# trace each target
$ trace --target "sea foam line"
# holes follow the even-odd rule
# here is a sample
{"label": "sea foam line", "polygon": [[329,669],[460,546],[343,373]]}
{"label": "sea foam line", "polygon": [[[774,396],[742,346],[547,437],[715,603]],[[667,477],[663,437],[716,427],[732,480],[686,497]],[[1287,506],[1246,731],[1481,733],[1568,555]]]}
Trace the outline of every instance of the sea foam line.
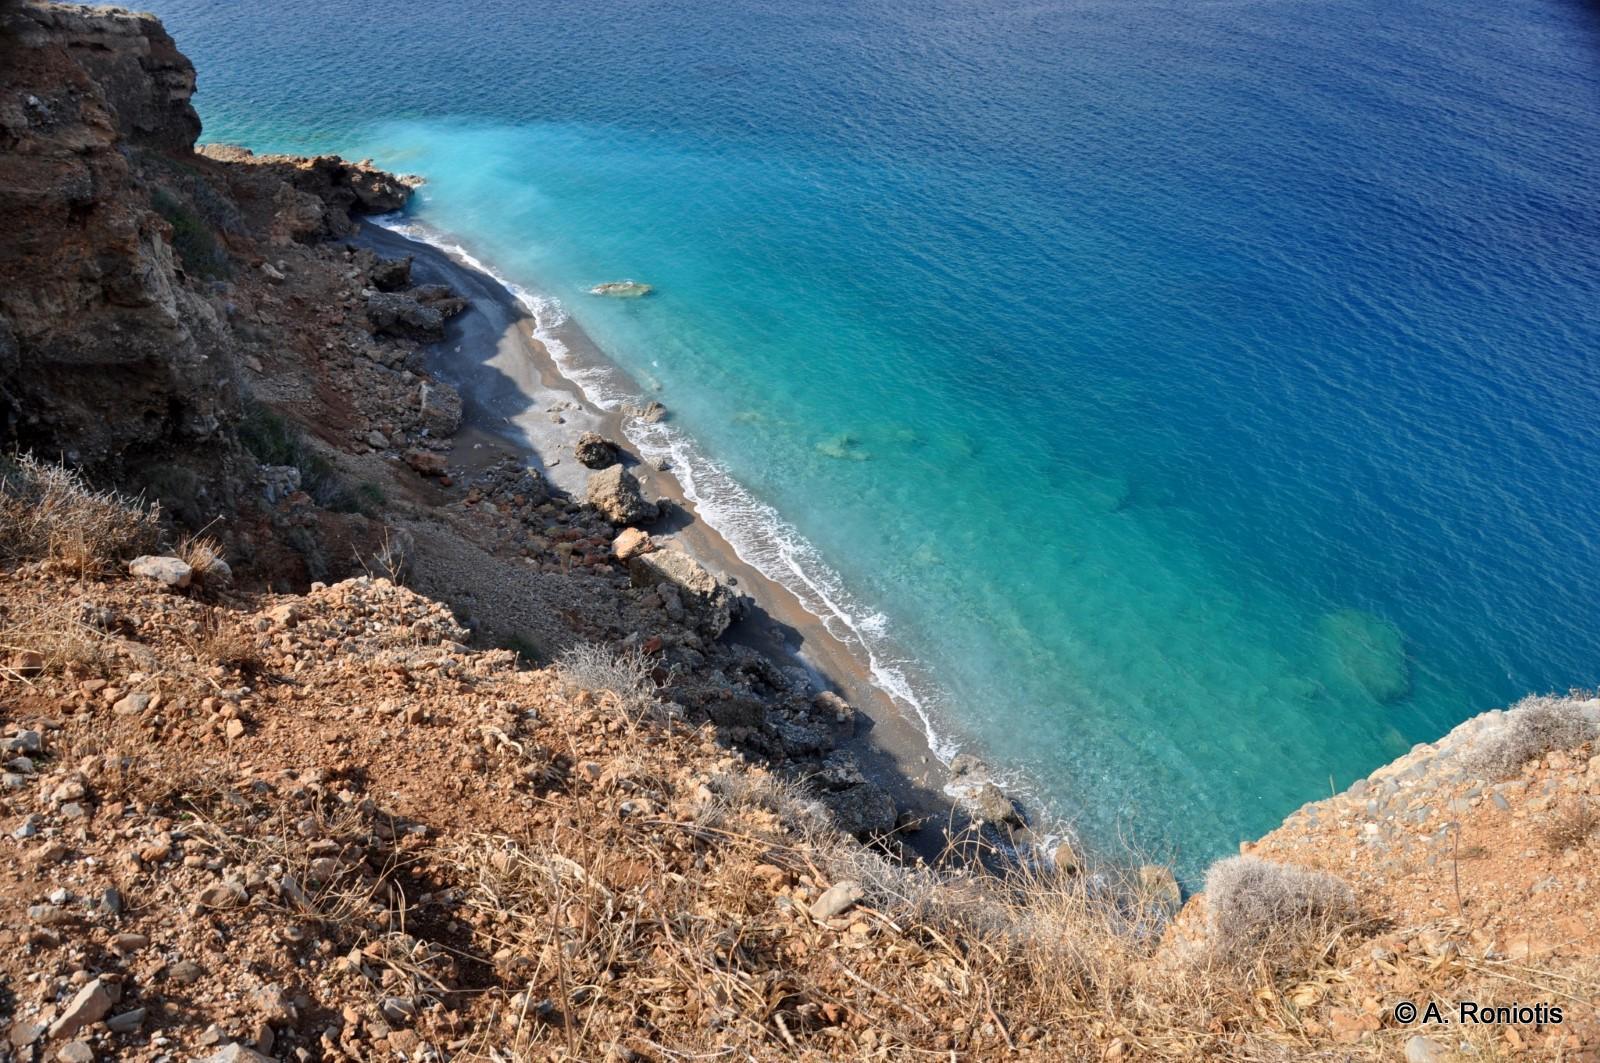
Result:
{"label": "sea foam line", "polygon": [[[871,682],[903,710],[918,719],[932,753],[947,764],[960,748],[937,731],[926,701],[906,672],[911,662],[896,658],[889,642],[887,616],[855,605],[841,578],[804,537],[771,506],[755,497],[687,434],[669,424],[624,417],[623,432],[647,460],[664,458],[703,520],[727,541],[741,560],[785,588],[835,637],[847,645],[854,644],[866,655]],[[560,370],[593,405],[611,412],[640,397],[627,387],[620,371],[603,366],[579,364],[557,332],[570,319],[559,300],[518,285],[441,232],[396,213],[369,218],[383,228],[438,249],[502,284],[529,313],[534,323],[532,331]]]}

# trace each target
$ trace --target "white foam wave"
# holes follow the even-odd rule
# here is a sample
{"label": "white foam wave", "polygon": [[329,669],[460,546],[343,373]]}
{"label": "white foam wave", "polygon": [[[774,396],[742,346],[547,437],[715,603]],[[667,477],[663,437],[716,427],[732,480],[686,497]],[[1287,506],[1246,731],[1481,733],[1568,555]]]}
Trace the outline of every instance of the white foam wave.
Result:
{"label": "white foam wave", "polygon": [[[891,641],[887,616],[856,603],[840,577],[807,540],[772,507],[756,498],[682,430],[663,422],[649,423],[630,416],[623,421],[623,432],[647,460],[665,459],[700,516],[730,544],[740,559],[787,589],[839,640],[863,653],[874,684],[920,723],[934,756],[947,763],[959,748],[935,728],[928,696],[913,682],[914,663],[900,656]],[[559,333],[569,319],[564,305],[552,296],[529,291],[499,273],[449,237],[396,213],[369,218],[381,227],[439,249],[499,282],[519,300],[534,322],[533,334],[545,347],[563,375],[577,385],[589,401],[602,409],[616,410],[638,399],[621,372],[606,366],[578,362]]]}

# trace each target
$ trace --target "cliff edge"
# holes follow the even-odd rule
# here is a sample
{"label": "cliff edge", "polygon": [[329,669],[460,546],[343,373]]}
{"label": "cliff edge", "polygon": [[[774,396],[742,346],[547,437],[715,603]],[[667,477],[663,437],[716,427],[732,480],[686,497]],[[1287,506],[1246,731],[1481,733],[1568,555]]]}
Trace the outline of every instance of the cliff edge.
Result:
{"label": "cliff edge", "polygon": [[195,71],[152,16],[32,1],[0,4],[0,614],[0,1062],[43,1061],[894,1059],[1441,1060],[1600,1058],[1598,703],[1584,696],[1536,699],[1480,717],[1287,821],[1211,870],[1203,894],[1185,899],[1168,871],[1113,854],[1031,854],[1003,794],[935,860],[918,861],[902,842],[919,826],[852,756],[855,708],[799,669],[727,638],[750,601],[702,563],[638,524],[666,518],[612,443],[584,436],[569,456],[594,471],[578,499],[488,439],[462,439],[463,402],[427,357],[473,301],[351,241],[364,215],[403,207],[413,183],[363,164],[196,147]]}

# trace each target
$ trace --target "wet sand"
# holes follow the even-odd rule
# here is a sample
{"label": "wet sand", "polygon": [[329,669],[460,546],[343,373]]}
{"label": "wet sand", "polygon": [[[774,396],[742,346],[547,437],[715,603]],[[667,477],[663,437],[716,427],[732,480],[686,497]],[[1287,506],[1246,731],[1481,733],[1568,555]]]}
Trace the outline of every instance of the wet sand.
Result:
{"label": "wet sand", "polygon": [[[724,637],[756,649],[781,664],[796,663],[811,675],[816,688],[834,690],[857,708],[859,723],[850,749],[869,778],[892,793],[901,809],[926,819],[929,828],[906,839],[916,851],[930,857],[943,846],[942,827],[951,821],[951,801],[943,792],[948,773],[930,749],[920,723],[907,718],[871,678],[868,662],[836,637],[785,588],[741,560],[731,545],[699,515],[670,470],[659,470],[642,461],[623,433],[623,413],[596,408],[562,371],[534,332],[535,322],[517,297],[495,278],[444,250],[368,223],[352,241],[385,257],[412,256],[415,282],[447,284],[471,303],[469,309],[450,321],[445,340],[429,349],[429,370],[461,392],[464,409],[463,429],[453,439],[452,463],[476,468],[510,451],[569,496],[582,497],[590,471],[576,461],[572,449],[580,434],[591,430],[617,442],[627,453],[625,460],[651,496],[673,502],[659,521],[645,527],[654,538],[674,544],[732,582],[755,606]],[[573,328],[574,338],[587,349],[572,352],[589,363],[605,357]],[[606,368],[625,379],[618,366],[606,361]]]}

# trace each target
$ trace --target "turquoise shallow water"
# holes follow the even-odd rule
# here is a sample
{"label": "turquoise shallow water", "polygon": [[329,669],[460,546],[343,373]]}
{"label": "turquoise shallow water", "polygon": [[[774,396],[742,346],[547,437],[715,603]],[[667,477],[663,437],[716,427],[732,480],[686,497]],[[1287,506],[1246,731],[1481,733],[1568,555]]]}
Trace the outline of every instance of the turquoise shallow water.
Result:
{"label": "turquoise shallow water", "polygon": [[[552,326],[565,314],[675,413],[670,438],[707,510],[745,552],[872,651],[885,682],[917,704],[944,740],[978,748],[1097,841],[1129,839],[1190,869],[1463,718],[1523,694],[1600,680],[1594,517],[1600,497],[1600,219],[1591,184],[1600,167],[1600,34],[1579,3],[1279,3],[843,4],[704,3],[347,5],[335,35],[306,0],[259,6],[160,0],[153,4],[198,66],[206,137],[275,150],[338,150],[429,177],[412,219],[455,237],[535,300]],[[631,303],[589,298],[586,287],[625,276],[655,284],[657,294]]]}

